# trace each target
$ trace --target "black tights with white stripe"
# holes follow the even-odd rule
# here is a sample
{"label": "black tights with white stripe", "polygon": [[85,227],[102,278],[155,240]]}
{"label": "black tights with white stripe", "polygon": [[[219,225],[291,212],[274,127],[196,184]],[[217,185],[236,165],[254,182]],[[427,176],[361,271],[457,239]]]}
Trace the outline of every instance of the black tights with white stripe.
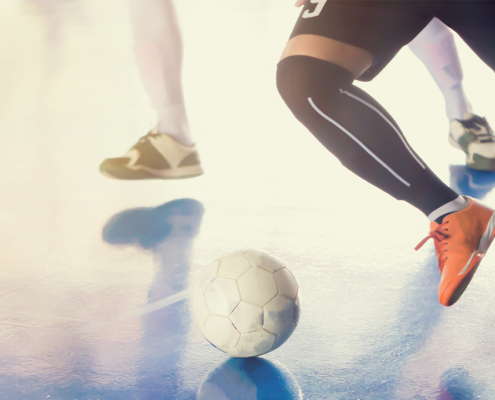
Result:
{"label": "black tights with white stripe", "polygon": [[458,194],[448,187],[433,173],[410,147],[396,123],[386,110],[369,95],[352,84],[353,78],[351,73],[340,67],[325,61],[305,56],[291,56],[284,59],[278,64],[277,83],[280,94],[298,120],[305,125],[322,144],[337,157],[344,166],[365,180],[400,200],[404,200],[420,210],[426,215],[458,197]]}

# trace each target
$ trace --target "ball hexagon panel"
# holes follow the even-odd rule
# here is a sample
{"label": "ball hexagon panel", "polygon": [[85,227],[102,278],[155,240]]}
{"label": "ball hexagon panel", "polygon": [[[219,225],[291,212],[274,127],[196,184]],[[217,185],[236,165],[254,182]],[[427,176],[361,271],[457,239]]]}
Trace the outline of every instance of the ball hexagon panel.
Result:
{"label": "ball hexagon panel", "polygon": [[202,291],[206,291],[205,290],[212,281],[217,277],[218,273],[218,269],[220,264],[220,260],[215,260],[207,266],[200,276],[197,285]]}
{"label": "ball hexagon panel", "polygon": [[259,329],[253,332],[242,334],[237,345],[235,349],[236,357],[250,357],[260,355],[269,352],[272,348],[274,344],[277,336],[267,331],[260,327]]}
{"label": "ball hexagon panel", "polygon": [[285,267],[284,263],[279,259],[263,251],[257,250],[252,249],[245,252],[244,254],[252,263],[252,264],[263,268],[269,271],[274,272],[280,269]]}
{"label": "ball hexagon panel", "polygon": [[291,326],[282,333],[278,335],[277,336],[274,346],[273,345],[272,350],[274,350],[279,347],[284,343],[286,342],[288,338],[289,338],[296,328],[296,325],[293,323]]}
{"label": "ball hexagon panel", "polygon": [[226,349],[236,347],[237,344],[241,335],[232,324],[228,317],[223,317],[215,315],[209,315],[209,316],[202,331],[207,340],[215,346],[225,351]]}
{"label": "ball hexagon panel", "polygon": [[193,312],[196,320],[199,326],[203,328],[206,321],[209,315],[209,311],[207,307],[203,291],[197,291],[194,296],[193,301]]}
{"label": "ball hexagon panel", "polygon": [[294,317],[293,315],[294,324],[297,326],[299,322],[300,314],[300,303],[299,296],[298,296],[295,301],[294,310]]}
{"label": "ball hexagon panel", "polygon": [[247,269],[251,267],[251,262],[243,255],[243,251],[238,251],[222,258],[219,268],[218,272],[218,276],[222,277],[226,277],[236,279],[244,273]]}
{"label": "ball hexagon panel", "polygon": [[210,313],[222,316],[229,316],[241,299],[236,281],[228,278],[222,278],[218,277],[208,285],[205,291],[205,296],[206,304]]}
{"label": "ball hexagon panel", "polygon": [[282,333],[294,323],[294,313],[295,301],[279,294],[264,307],[264,321],[263,328],[277,335]]}
{"label": "ball hexagon panel", "polygon": [[292,275],[286,267],[275,272],[274,275],[278,287],[279,293],[291,299],[295,299],[297,295],[298,287],[297,283]]}
{"label": "ball hexagon panel", "polygon": [[258,305],[263,306],[267,303],[274,297],[277,295],[278,291],[275,279],[273,273],[258,267],[253,266],[244,273],[237,281],[241,294],[242,299]]}
{"label": "ball hexagon panel", "polygon": [[247,333],[256,329],[262,326],[263,320],[263,307],[249,303],[245,301],[241,301],[232,313],[229,318],[240,333]]}

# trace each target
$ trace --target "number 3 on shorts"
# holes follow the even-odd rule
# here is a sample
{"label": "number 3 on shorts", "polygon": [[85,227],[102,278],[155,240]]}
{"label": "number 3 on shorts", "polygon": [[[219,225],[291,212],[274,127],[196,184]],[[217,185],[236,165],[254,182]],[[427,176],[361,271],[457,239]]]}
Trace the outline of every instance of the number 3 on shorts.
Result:
{"label": "number 3 on shorts", "polygon": [[311,12],[308,10],[305,11],[302,16],[304,18],[308,18],[317,17],[321,12],[323,8],[327,1],[328,0],[310,0],[310,2],[317,5],[313,12]]}

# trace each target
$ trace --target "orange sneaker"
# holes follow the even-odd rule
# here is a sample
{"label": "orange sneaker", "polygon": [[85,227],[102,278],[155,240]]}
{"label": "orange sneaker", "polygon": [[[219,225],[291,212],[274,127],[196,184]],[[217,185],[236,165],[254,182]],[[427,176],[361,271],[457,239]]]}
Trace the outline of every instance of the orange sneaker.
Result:
{"label": "orange sneaker", "polygon": [[467,287],[495,236],[495,211],[488,207],[469,197],[464,196],[469,202],[467,207],[457,212],[447,215],[441,224],[430,222],[430,234],[415,247],[416,251],[431,237],[434,241],[436,252],[439,262],[439,267],[441,274],[441,281],[439,287],[438,296],[440,303],[446,306],[451,306],[458,300]]}

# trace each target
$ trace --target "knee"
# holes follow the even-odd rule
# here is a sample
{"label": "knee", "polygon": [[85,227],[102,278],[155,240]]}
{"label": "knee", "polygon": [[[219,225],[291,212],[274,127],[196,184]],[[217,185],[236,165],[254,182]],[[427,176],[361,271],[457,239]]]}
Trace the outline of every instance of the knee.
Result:
{"label": "knee", "polygon": [[277,70],[277,87],[280,94],[283,99],[296,118],[304,124],[309,115],[315,113],[310,104],[310,99],[320,102],[324,102],[327,109],[336,107],[341,97],[340,90],[345,88],[352,84],[353,77],[351,73],[340,67],[326,61],[306,56],[290,56],[279,62]]}

